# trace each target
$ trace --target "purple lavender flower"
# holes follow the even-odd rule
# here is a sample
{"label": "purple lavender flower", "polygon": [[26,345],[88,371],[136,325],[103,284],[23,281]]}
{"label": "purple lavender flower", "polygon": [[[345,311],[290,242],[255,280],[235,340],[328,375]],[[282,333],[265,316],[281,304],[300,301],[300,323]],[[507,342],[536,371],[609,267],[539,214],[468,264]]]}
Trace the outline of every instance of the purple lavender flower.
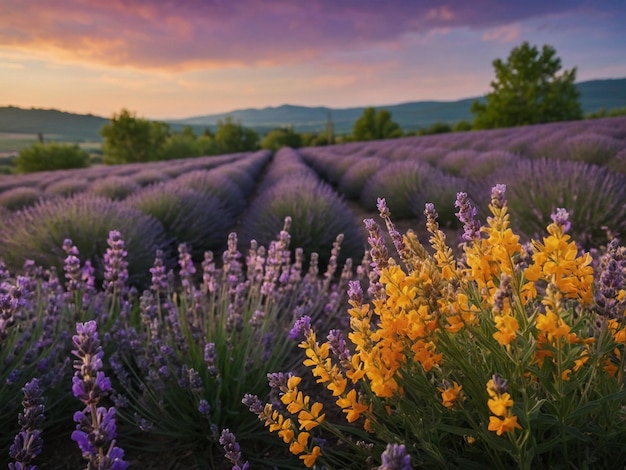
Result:
{"label": "purple lavender flower", "polygon": [[346,345],[346,342],[341,330],[337,329],[332,329],[327,336],[331,350],[338,359],[341,364],[345,367],[349,367],[351,363],[351,354]]}
{"label": "purple lavender flower", "polygon": [[163,251],[159,249],[158,251],[157,249],[152,269],[150,267],[150,272],[152,276],[151,281],[151,289],[156,292],[167,292],[168,282],[166,268],[163,261]]}
{"label": "purple lavender flower", "polygon": [[370,253],[372,260],[371,265],[374,271],[378,273],[388,265],[388,260],[389,256],[382,233],[378,224],[372,219],[364,219],[365,229],[369,232],[368,242],[371,248]]}
{"label": "purple lavender flower", "polygon": [[34,378],[24,386],[23,390],[24,398],[22,402],[25,412],[18,415],[18,422],[21,428],[9,450],[9,456],[16,461],[9,464],[9,470],[15,470],[21,469],[28,470],[34,470],[37,466],[30,464],[40,453],[43,447],[43,442],[40,428],[45,418],[44,413],[45,407],[41,389],[37,378]]}
{"label": "purple lavender flower", "polygon": [[195,275],[196,271],[189,249],[185,243],[178,245],[179,259],[179,264],[180,268],[179,275],[181,279],[182,285],[186,292],[190,292],[193,288],[193,276]]}
{"label": "purple lavender flower", "polygon": [[412,470],[410,455],[406,453],[405,445],[392,443],[386,445],[387,446],[385,450],[381,455],[382,465],[378,467],[378,470]]}
{"label": "purple lavender flower", "polygon": [[249,467],[249,462],[241,462],[241,450],[234,434],[227,428],[222,430],[219,440],[220,443],[223,447],[225,452],[225,456],[233,465],[232,470],[247,470]]}
{"label": "purple lavender flower", "polygon": [[69,292],[75,292],[79,290],[81,286],[82,272],[80,264],[80,259],[78,258],[79,252],[70,239],[65,239],[62,246],[67,255],[64,261],[64,267],[66,282],[66,290]]}
{"label": "purple lavender flower", "polygon": [[107,240],[109,246],[104,255],[104,262],[105,266],[103,287],[106,292],[110,294],[116,292],[120,294],[125,294],[127,290],[128,272],[128,263],[125,259],[128,254],[125,249],[125,245],[120,232],[116,230],[111,230]]}
{"label": "purple lavender flower", "polygon": [[551,214],[551,218],[554,224],[560,227],[563,233],[567,233],[571,227],[571,223],[569,220],[569,214],[567,210],[563,208],[557,208],[555,212]]}
{"label": "purple lavender flower", "polygon": [[218,370],[216,366],[217,355],[215,343],[211,342],[205,344],[204,351],[204,360],[210,375],[214,376],[218,376]]}
{"label": "purple lavender flower", "polygon": [[622,289],[626,289],[626,247],[620,246],[617,239],[613,239],[608,245],[606,251],[600,259],[598,270],[599,274],[596,285],[596,300],[597,310],[603,315],[614,318],[620,318],[623,314],[626,308],[626,299],[619,300],[619,294]]}
{"label": "purple lavender flower", "polygon": [[203,416],[207,417],[209,414],[211,410],[210,404],[205,399],[201,399],[198,406],[198,410]]}
{"label": "purple lavender flower", "polygon": [[476,219],[477,210],[471,203],[466,192],[458,192],[455,206],[460,210],[456,214],[463,225],[464,230],[463,239],[468,242],[471,242],[480,238],[480,224]]}
{"label": "purple lavender flower", "polygon": [[100,400],[113,392],[110,380],[101,372],[103,352],[97,333],[97,325],[95,321],[91,321],[84,323],[77,323],[76,328],[77,334],[72,337],[72,341],[75,348],[71,353],[79,359],[74,361],[75,374],[72,380],[72,390],[75,396],[85,404],[84,410],[74,413],[74,420],[77,424],[76,428],[71,437],[78,445],[84,456],[89,462],[88,468],[125,470],[129,464],[123,460],[124,451],[115,446],[116,431],[115,418],[116,408],[97,407]]}
{"label": "purple lavender flower", "polygon": [[264,408],[263,402],[255,395],[249,394],[245,394],[241,402],[248,407],[250,411],[258,415],[262,413]]}
{"label": "purple lavender flower", "polygon": [[505,193],[506,195],[506,184],[496,184],[491,190],[491,203],[494,207],[499,209],[503,208],[506,204]]}
{"label": "purple lavender flower", "polygon": [[311,317],[307,315],[302,316],[302,317],[295,321],[294,325],[290,331],[288,337],[291,339],[297,339],[301,335],[305,336],[311,329]]}

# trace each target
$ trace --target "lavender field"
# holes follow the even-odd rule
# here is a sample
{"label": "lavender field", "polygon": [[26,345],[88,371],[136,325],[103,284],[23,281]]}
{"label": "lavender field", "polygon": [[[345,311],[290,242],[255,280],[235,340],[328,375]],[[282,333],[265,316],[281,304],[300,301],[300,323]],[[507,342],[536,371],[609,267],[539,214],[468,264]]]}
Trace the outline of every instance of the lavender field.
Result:
{"label": "lavender field", "polygon": [[[461,468],[470,461],[508,469],[530,437],[500,446],[481,423],[483,433],[470,434],[468,421],[445,421],[446,436],[460,433],[480,450],[453,447],[460,459],[422,448],[415,437],[374,420],[381,396],[374,385],[360,385],[348,357],[359,349],[361,343],[345,344],[357,336],[355,314],[347,311],[381,299],[381,268],[390,256],[410,267],[406,245],[424,259],[440,252],[441,276],[429,272],[435,289],[457,268],[443,269],[445,259],[459,256],[458,266],[471,263],[468,234],[472,223],[487,226],[500,216],[519,238],[514,263],[527,263],[533,249],[548,249],[546,227],[555,226],[569,261],[590,255],[587,263],[564,289],[564,297],[617,322],[611,331],[622,331],[626,302],[626,255],[619,245],[626,232],[626,116],[484,131],[464,132],[318,147],[254,152],[179,160],[16,175],[0,175],[0,445],[0,464],[14,468],[70,468],[153,468],[371,468],[410,455],[415,466]],[[547,468],[563,454],[585,456],[589,468],[601,468],[607,455],[626,461],[625,453],[610,446],[625,435],[619,425],[606,442],[606,454],[588,455],[574,440],[598,447],[592,430],[576,431],[572,420],[567,441],[532,448],[532,468]],[[342,390],[318,397],[318,384],[338,375],[326,368],[328,354],[355,377],[352,383],[362,400]],[[616,348],[597,353],[617,367],[618,386],[605,389],[609,402],[626,406],[622,338],[615,333]],[[463,376],[446,376],[441,414],[453,407],[460,390],[451,385]],[[512,392],[496,380],[487,387],[492,400],[498,400]],[[427,247],[420,251],[409,234],[403,239],[396,227],[412,227]],[[588,297],[572,294],[590,275],[596,281]],[[548,295],[553,283],[539,279],[535,295]],[[504,296],[503,277],[484,289]],[[291,423],[262,407],[261,401],[291,416]],[[512,400],[495,417],[511,418]],[[535,418],[530,411],[520,421],[527,430]],[[313,345],[327,337],[326,357]],[[505,184],[506,204],[493,194]],[[461,192],[474,209],[463,213]],[[342,426],[321,426],[329,420],[343,420]],[[522,431],[501,427],[497,436]],[[373,218],[390,230],[384,237]],[[383,238],[399,252],[386,252]],[[346,405],[332,411],[337,396]],[[603,401],[585,388],[584,396]],[[365,428],[358,416],[369,416]]]}

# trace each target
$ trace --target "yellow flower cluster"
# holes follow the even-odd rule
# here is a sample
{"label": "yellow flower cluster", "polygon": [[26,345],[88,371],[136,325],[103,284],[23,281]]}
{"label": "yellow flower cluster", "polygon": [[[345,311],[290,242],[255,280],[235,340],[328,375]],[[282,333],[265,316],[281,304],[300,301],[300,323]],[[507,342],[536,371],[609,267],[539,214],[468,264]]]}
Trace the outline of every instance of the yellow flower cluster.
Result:
{"label": "yellow flower cluster", "polygon": [[270,432],[276,432],[289,447],[290,452],[299,457],[307,468],[312,467],[317,459],[321,454],[320,446],[312,445],[309,431],[318,426],[324,421],[325,415],[321,413],[323,406],[318,401],[311,404],[310,397],[303,394],[298,388],[301,378],[297,376],[291,376],[287,382],[287,390],[281,395],[281,400],[291,414],[297,417],[297,424],[291,418],[283,416],[279,411],[273,409],[272,404],[266,404],[258,419],[265,420],[265,426],[269,427]]}
{"label": "yellow flower cluster", "polygon": [[488,381],[486,388],[489,396],[487,404],[491,412],[494,416],[490,416],[489,420],[488,431],[494,431],[499,436],[505,433],[511,432],[515,429],[523,429],[517,420],[517,416],[513,415],[511,409],[515,403],[511,398],[510,394],[505,391],[501,385],[497,384],[493,378]]}
{"label": "yellow flower cluster", "polygon": [[438,388],[438,391],[441,393],[443,406],[449,409],[453,408],[458,398],[461,393],[462,387],[455,381],[453,381],[452,385],[446,384],[448,385],[442,388]]}
{"label": "yellow flower cluster", "polygon": [[299,346],[305,350],[307,358],[303,363],[306,367],[311,367],[313,375],[317,378],[317,382],[326,385],[327,389],[331,391],[333,396],[337,398],[336,402],[345,414],[348,422],[354,422],[369,408],[360,399],[355,389],[346,390],[348,381],[339,369],[337,365],[333,364],[329,355],[330,344],[326,342],[319,346],[316,340],[316,334],[310,329],[305,335],[305,340],[301,342]]}
{"label": "yellow flower cluster", "polygon": [[543,238],[543,243],[533,240],[533,262],[525,271],[525,278],[532,282],[526,284],[527,292],[534,298],[537,294],[534,282],[541,280],[552,284],[569,299],[577,300],[586,305],[590,305],[593,300],[593,269],[591,265],[592,259],[589,253],[578,256],[578,249],[574,241],[570,241],[570,236],[564,233],[562,226],[552,222],[547,228],[549,236]]}

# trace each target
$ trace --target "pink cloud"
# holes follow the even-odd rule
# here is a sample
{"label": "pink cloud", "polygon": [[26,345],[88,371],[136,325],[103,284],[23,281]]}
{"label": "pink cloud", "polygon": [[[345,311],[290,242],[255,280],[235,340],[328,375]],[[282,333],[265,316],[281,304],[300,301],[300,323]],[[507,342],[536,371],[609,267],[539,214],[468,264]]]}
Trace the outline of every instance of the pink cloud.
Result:
{"label": "pink cloud", "polygon": [[187,0],[183,2],[144,0],[64,0],[53,2],[42,2],[34,0],[4,0],[0,12],[0,44],[26,51],[39,51],[60,58],[116,66],[177,70],[225,65],[269,65],[306,62],[338,50],[347,51],[359,50],[375,44],[398,42],[407,33],[427,33],[433,29],[454,27],[495,28],[526,18],[572,8],[579,2],[560,0],[552,2],[530,0],[523,3],[488,0],[469,2],[462,0],[437,1],[391,0],[311,0],[307,1],[281,0],[243,0],[231,1],[209,0]]}

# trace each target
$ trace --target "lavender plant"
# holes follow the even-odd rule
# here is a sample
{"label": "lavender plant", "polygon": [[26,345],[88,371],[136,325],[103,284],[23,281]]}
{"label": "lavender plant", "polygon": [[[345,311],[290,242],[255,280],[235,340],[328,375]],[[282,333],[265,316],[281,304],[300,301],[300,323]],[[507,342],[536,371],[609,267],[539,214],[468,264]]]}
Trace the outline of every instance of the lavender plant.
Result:
{"label": "lavender plant", "polygon": [[[150,453],[168,449],[169,455],[183,460],[193,451],[192,460],[214,466],[226,442],[222,430],[229,429],[250,458],[256,462],[267,449],[268,441],[260,437],[261,426],[254,416],[247,414],[241,400],[245,393],[263,394],[268,372],[294,367],[293,352],[296,344],[287,337],[296,315],[306,312],[319,324],[328,327],[333,323],[332,313],[345,298],[342,292],[351,275],[350,264],[337,283],[332,281],[332,271],[321,277],[313,268],[307,273],[303,272],[301,249],[292,264],[288,231],[283,231],[267,250],[253,241],[246,257],[239,251],[236,234],[231,234],[219,268],[210,251],[202,265],[202,282],[197,285],[195,268],[184,245],[179,248],[178,290],[173,289],[174,279],[167,274],[162,262],[157,257],[152,270],[153,280],[151,288],[143,293],[140,300],[139,324],[110,335],[111,346],[116,348],[109,360],[123,394],[119,399],[118,414],[130,444]],[[336,267],[336,251],[332,265]]]}
{"label": "lavender plant", "polygon": [[56,268],[61,273],[65,255],[61,247],[65,239],[71,239],[78,248],[84,261],[89,260],[94,268],[97,282],[102,282],[104,271],[102,258],[106,249],[105,242],[110,230],[118,230],[124,234],[129,254],[129,273],[131,283],[139,285],[147,280],[147,276],[155,250],[167,244],[163,226],[152,217],[122,203],[99,197],[80,195],[69,199],[58,199],[39,202],[34,206],[16,214],[0,227],[0,255],[12,271],[20,270],[25,259],[32,259],[37,265]]}
{"label": "lavender plant", "polygon": [[34,470],[38,467],[32,464],[33,460],[40,454],[43,446],[43,440],[41,436],[42,431],[41,426],[45,419],[44,413],[45,409],[44,400],[38,379],[35,378],[26,384],[22,390],[24,395],[22,403],[25,412],[19,414],[18,419],[20,430],[9,450],[9,455],[15,462],[9,463],[9,470]]}
{"label": "lavender plant", "polygon": [[103,197],[109,198],[113,200],[122,200],[124,199],[139,189],[139,184],[132,177],[126,176],[111,176],[97,180],[91,184],[87,191],[88,193]]}
{"label": "lavender plant", "polygon": [[116,445],[117,432],[115,419],[116,409],[112,407],[99,406],[112,391],[111,383],[102,370],[103,366],[103,352],[98,335],[96,322],[92,320],[85,323],[78,323],[72,341],[75,348],[71,353],[78,358],[74,362],[75,373],[72,382],[72,389],[74,396],[80,400],[85,406],[84,410],[74,413],[74,420],[77,424],[76,428],[71,437],[77,444],[88,463],[86,469],[125,470],[130,464],[124,460],[124,451]]}
{"label": "lavender plant", "polygon": [[176,248],[182,243],[189,244],[192,250],[192,255],[195,261],[200,262],[205,251],[210,250],[218,251],[224,248],[228,230],[232,228],[235,222],[232,212],[227,210],[217,197],[187,189],[184,185],[176,182],[150,186],[139,191],[127,199],[125,203],[160,222],[164,228],[168,240],[168,244],[157,247],[164,250],[170,250],[169,254],[172,259],[176,257]]}
{"label": "lavender plant", "polygon": [[338,184],[338,190],[346,199],[358,200],[367,180],[373,175],[383,168],[389,161],[377,157],[361,158],[346,170],[341,177]]}
{"label": "lavender plant", "polygon": [[512,167],[504,168],[493,175],[489,181],[498,181],[507,185],[510,212],[514,217],[514,227],[529,237],[541,232],[541,227],[550,222],[550,216],[559,206],[569,210],[572,225],[571,237],[588,248],[595,247],[605,244],[614,236],[619,236],[626,232],[626,207],[623,203],[626,198],[626,179],[623,175],[613,173],[602,167],[576,162],[541,159],[532,161],[520,161]]}
{"label": "lavender plant", "polygon": [[21,187],[17,187],[0,193],[0,206],[1,206],[11,211],[21,210],[25,208],[33,205],[45,195],[41,191],[36,188],[23,186]]}
{"label": "lavender plant", "polygon": [[52,196],[70,197],[85,192],[88,188],[88,183],[84,179],[76,177],[68,177],[49,184],[45,189],[46,193]]}
{"label": "lavender plant", "polygon": [[[24,275],[13,275],[0,259],[0,420],[3,424],[0,428],[0,465],[7,465],[10,445],[13,441],[14,449],[11,456],[16,467],[29,465],[28,460],[41,450],[38,444],[41,434],[34,431],[57,431],[64,428],[71,405],[67,394],[63,389],[63,381],[68,380],[71,371],[67,360],[69,315],[65,309],[61,284],[53,271],[45,271],[27,260]],[[41,422],[34,411],[43,409],[35,408],[40,393],[35,389],[46,390],[50,407],[45,422]],[[20,395],[25,397],[23,405],[29,404],[29,408],[18,421],[19,427],[15,426],[20,406]]]}
{"label": "lavender plant", "polygon": [[337,235],[343,234],[340,262],[348,258],[362,259],[364,249],[364,236],[351,210],[343,198],[328,185],[313,177],[295,177],[277,184],[257,196],[252,202],[241,222],[240,234],[243,240],[248,241],[255,239],[259,244],[267,245],[282,227],[286,217],[290,217],[292,222],[290,232],[293,246],[302,248],[307,257],[314,252],[318,253],[322,269],[326,260],[330,257],[332,245]]}

